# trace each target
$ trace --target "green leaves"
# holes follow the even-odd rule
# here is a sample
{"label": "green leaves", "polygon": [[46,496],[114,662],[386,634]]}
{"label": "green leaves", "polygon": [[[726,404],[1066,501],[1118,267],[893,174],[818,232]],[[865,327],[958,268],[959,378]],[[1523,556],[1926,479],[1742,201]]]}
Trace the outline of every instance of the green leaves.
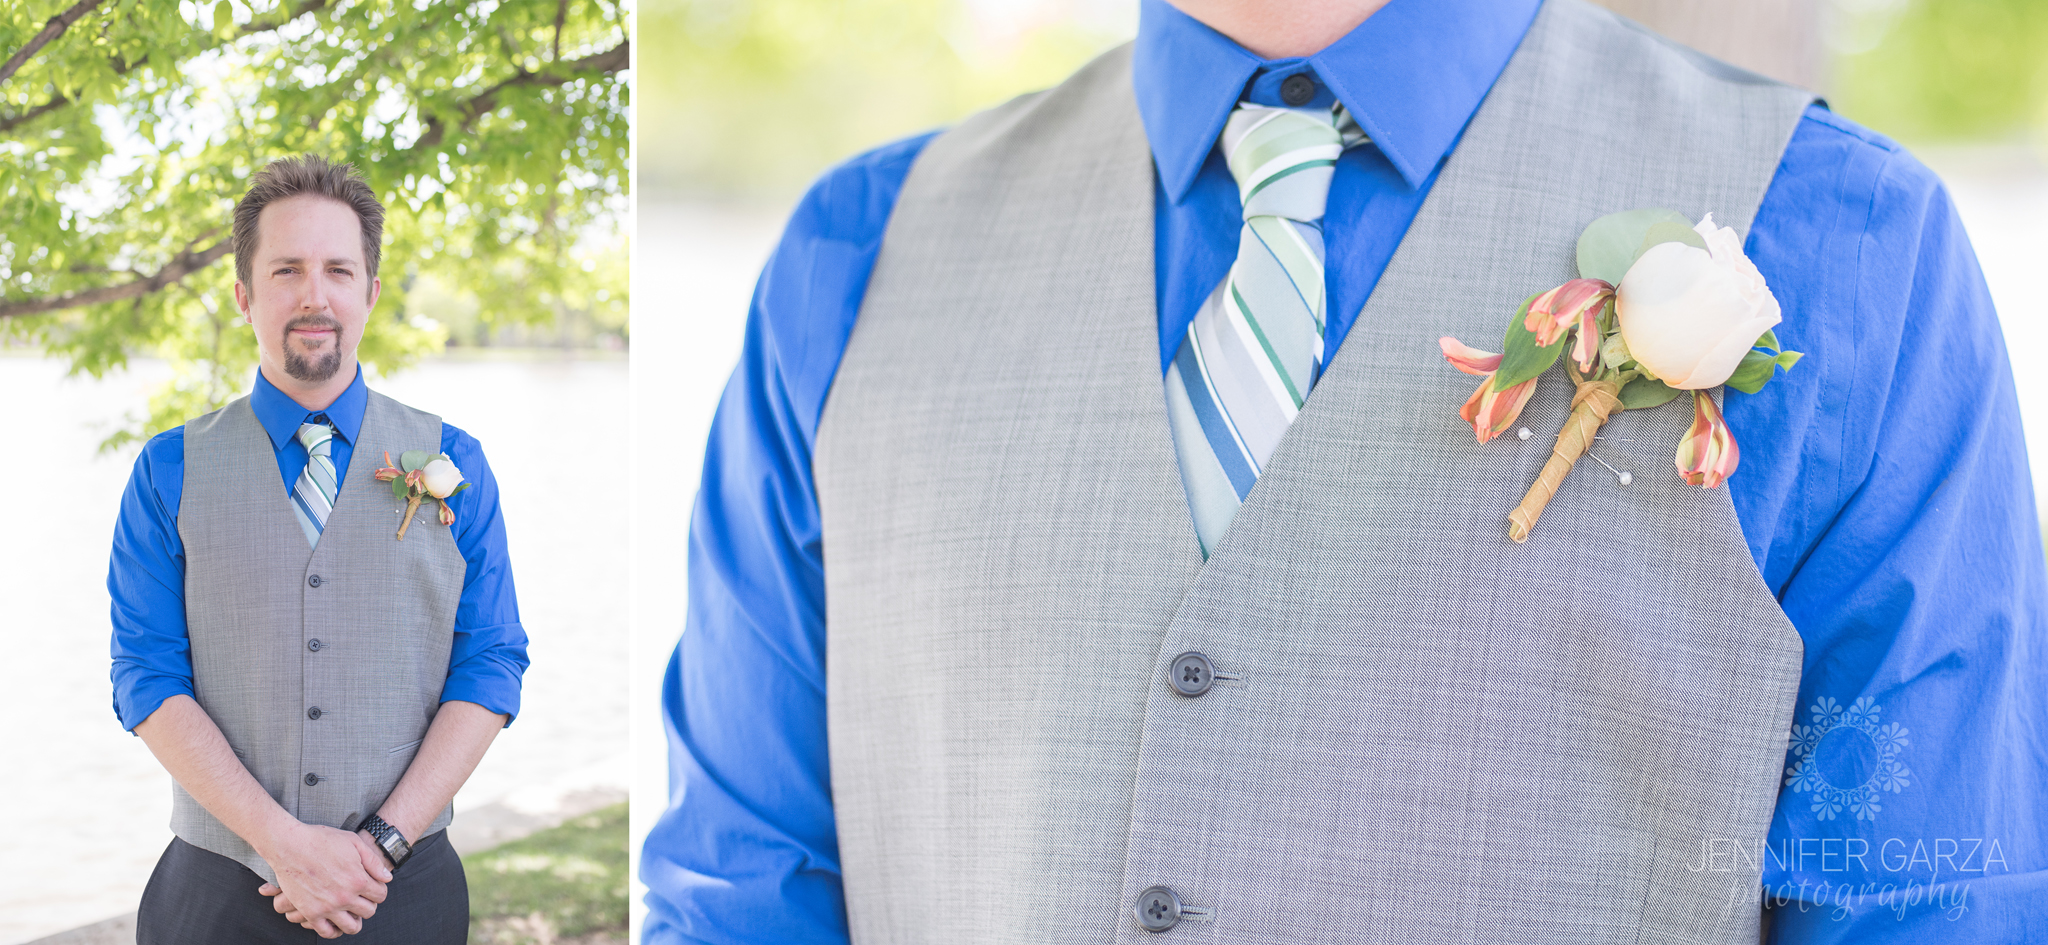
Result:
{"label": "green leaves", "polygon": [[1651,225],[1640,244],[1634,258],[1638,258],[1652,247],[1665,242],[1679,242],[1704,251],[1708,249],[1703,237],[1693,227],[1667,220],[1663,220]]}
{"label": "green leaves", "polygon": [[1773,356],[1767,353],[1753,349],[1746,353],[1734,372],[1725,382],[1727,387],[1751,394],[1758,393],[1774,372],[1776,362]]}
{"label": "green leaves", "polygon": [[404,472],[412,472],[421,469],[438,456],[425,450],[406,450],[400,455],[399,466]]}
{"label": "green leaves", "polygon": [[1641,409],[1660,406],[1676,397],[1682,392],[1667,385],[1661,381],[1649,378],[1638,378],[1624,386],[1619,396],[1624,409]]}
{"label": "green leaves", "polygon": [[1570,335],[1565,335],[1550,346],[1538,346],[1534,333],[1524,327],[1529,305],[1540,293],[1535,293],[1523,301],[1509,324],[1504,341],[1503,360],[1493,379],[1493,388],[1497,393],[1540,375],[1550,367],[1570,344]]}
{"label": "green leaves", "polygon": [[1766,330],[1758,339],[1753,349],[1748,352],[1725,383],[1729,387],[1748,394],[1758,393],[1766,383],[1775,376],[1775,369],[1779,367],[1789,370],[1804,356],[1800,351],[1779,351],[1779,343],[1773,330]]}
{"label": "green leaves", "polygon": [[[1599,279],[1618,286],[1623,276],[1642,252],[1655,243],[1647,241],[1653,233],[1662,234],[1656,242],[1675,240],[1682,241],[1704,248],[1704,244],[1685,217],[1675,211],[1659,208],[1643,208],[1610,214],[1596,219],[1582,232],[1577,244],[1577,258],[1580,277]],[[1683,229],[1692,239],[1676,235],[1670,227]]]}

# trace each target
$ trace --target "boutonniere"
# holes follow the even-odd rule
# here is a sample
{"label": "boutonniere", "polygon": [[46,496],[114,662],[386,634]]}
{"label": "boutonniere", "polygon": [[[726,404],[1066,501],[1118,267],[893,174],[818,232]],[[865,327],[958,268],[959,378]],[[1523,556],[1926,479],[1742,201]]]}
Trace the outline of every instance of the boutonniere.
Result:
{"label": "boutonniere", "polygon": [[1694,418],[1674,455],[1678,473],[1687,483],[1712,489],[1735,471],[1740,451],[1708,389],[1721,385],[1752,394],[1801,358],[1800,352],[1781,350],[1772,328],[1781,321],[1780,307],[1731,228],[1715,226],[1710,213],[1695,226],[1673,210],[1639,209],[1604,216],[1588,226],[1577,242],[1579,278],[1526,299],[1509,323],[1501,355],[1477,350],[1447,335],[1439,340],[1444,357],[1459,370],[1486,378],[1460,411],[1483,444],[1511,427],[1541,378],[1569,348],[1564,370],[1576,389],[1570,414],[1538,479],[1509,517],[1511,540],[1525,542],[1545,507],[1607,419],[1624,410],[1659,406],[1688,391],[1693,397]]}
{"label": "boutonniere", "polygon": [[390,482],[393,495],[407,503],[396,538],[402,541],[416,511],[425,499],[433,498],[440,504],[439,521],[445,526],[454,524],[455,516],[445,500],[469,486],[453,462],[444,454],[436,454],[421,450],[408,450],[401,453],[399,464],[393,465],[388,451],[384,452],[384,466],[375,470],[375,479]]}

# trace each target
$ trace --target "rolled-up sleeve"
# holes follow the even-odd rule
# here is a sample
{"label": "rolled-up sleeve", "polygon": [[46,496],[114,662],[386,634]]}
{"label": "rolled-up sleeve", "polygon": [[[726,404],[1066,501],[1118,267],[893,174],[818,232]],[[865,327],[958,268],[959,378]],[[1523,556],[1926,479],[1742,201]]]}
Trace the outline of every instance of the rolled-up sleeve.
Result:
{"label": "rolled-up sleeve", "polygon": [[182,494],[184,454],[181,426],[150,439],[137,458],[124,491],[113,539],[107,584],[111,600],[113,709],[123,728],[131,731],[173,695],[195,695],[184,602],[184,549],[175,522]]}
{"label": "rolled-up sleeve", "polygon": [[507,726],[519,712],[522,677],[528,665],[526,634],[520,621],[498,485],[478,441],[460,429],[444,423],[441,448],[471,485],[449,499],[450,510],[455,514],[454,538],[467,566],[455,622],[448,677],[441,696],[441,701],[467,701],[508,717]]}

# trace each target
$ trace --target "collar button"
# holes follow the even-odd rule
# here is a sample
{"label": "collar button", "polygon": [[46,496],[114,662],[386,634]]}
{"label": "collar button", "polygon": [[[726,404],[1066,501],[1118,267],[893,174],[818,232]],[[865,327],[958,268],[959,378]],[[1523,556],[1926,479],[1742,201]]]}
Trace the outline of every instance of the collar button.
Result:
{"label": "collar button", "polygon": [[1305,105],[1315,97],[1317,90],[1315,81],[1305,74],[1298,73],[1283,80],[1280,91],[1283,102],[1290,107],[1299,107]]}

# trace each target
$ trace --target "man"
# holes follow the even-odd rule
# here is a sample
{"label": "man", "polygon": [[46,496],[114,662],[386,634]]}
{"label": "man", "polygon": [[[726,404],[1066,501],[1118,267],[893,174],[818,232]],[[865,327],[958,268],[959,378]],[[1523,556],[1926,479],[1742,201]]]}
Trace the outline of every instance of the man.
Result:
{"label": "man", "polygon": [[[1142,0],[1139,37],[1052,90],[852,160],[806,196],[760,281],[740,365],[718,410],[692,525],[689,617],[665,687],[675,798],[643,852],[651,942],[1756,942],[1765,901],[1780,942],[2018,941],[2044,926],[2042,558],[2009,367],[1975,260],[1937,180],[1897,147],[1789,89],[1677,48],[1579,0],[1332,0],[1316,3]],[[1508,541],[1504,519],[1543,463],[1570,404],[1566,383],[1546,377],[1520,420],[1538,435],[1479,445],[1455,415],[1472,387],[1437,358],[1438,337],[1495,338],[1519,300],[1573,278],[1573,241],[1600,215],[1657,206],[1735,226],[1785,312],[1776,336],[1807,359],[1758,395],[1724,394],[1743,463],[1724,491],[1687,488],[1667,465],[1689,417],[1683,404],[1620,414],[1593,452],[1630,478],[1581,464],[1526,545]],[[1210,383],[1231,351],[1217,320],[1238,308],[1256,313],[1268,353],[1314,383],[1275,423],[1216,428]],[[1268,119],[1335,157],[1291,161],[1256,129]],[[1285,183],[1330,164],[1326,193]],[[1257,454],[1243,482],[1225,447]]]}
{"label": "man", "polygon": [[[173,840],[150,879],[137,917],[139,943],[294,942],[356,934],[362,942],[455,943],[467,940],[468,896],[460,861],[445,837],[453,796],[517,709],[527,641],[519,622],[495,481],[476,440],[453,426],[365,389],[356,353],[378,300],[383,208],[352,167],[309,156],[274,161],[255,176],[235,211],[236,304],[255,333],[261,366],[251,394],[150,440],[136,463],[115,535],[111,567],[115,709],[123,724],[143,739],[174,780]],[[446,454],[470,485],[445,499],[452,525],[431,500],[406,524],[407,504],[374,474],[384,459],[408,449]]]}

